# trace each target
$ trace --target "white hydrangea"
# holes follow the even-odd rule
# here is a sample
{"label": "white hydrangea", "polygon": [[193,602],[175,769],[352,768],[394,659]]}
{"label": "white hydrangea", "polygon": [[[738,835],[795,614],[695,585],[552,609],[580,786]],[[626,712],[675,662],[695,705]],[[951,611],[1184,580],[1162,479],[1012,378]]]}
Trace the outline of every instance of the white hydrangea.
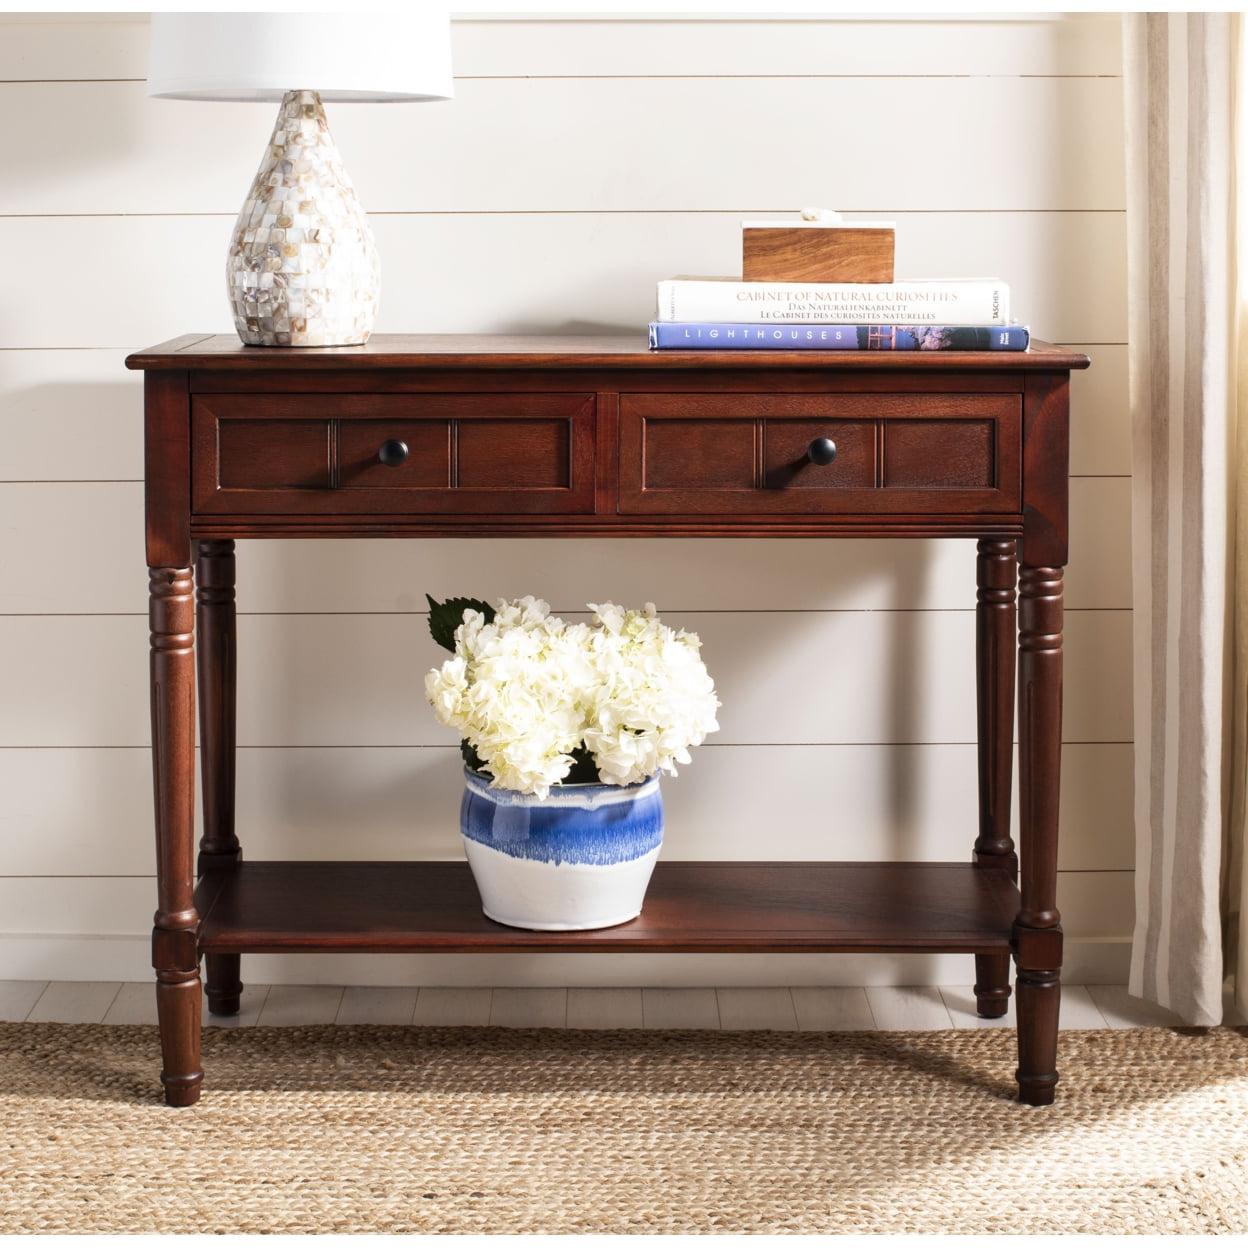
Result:
{"label": "white hydrangea", "polygon": [[699,637],[661,624],[651,603],[641,611],[628,611],[614,604],[591,604],[593,623],[570,624],[550,614],[549,604],[528,596],[513,602],[501,600],[489,625],[480,612],[468,610],[455,634],[455,655],[426,676],[426,693],[438,719],[470,742],[493,779],[493,786],[544,796],[570,772],[573,751],[584,744],[592,755],[603,783],[627,786],[691,761],[689,750],[718,728],[715,715],[720,703],[700,655]]}
{"label": "white hydrangea", "polygon": [[584,739],[604,782],[627,786],[662,771],[676,775],[676,763],[691,763],[690,747],[701,744],[709,732],[717,730],[716,712],[719,706],[712,681],[700,656],[700,639],[694,634],[674,630],[660,622],[651,603],[641,611],[625,611],[614,604],[589,604],[595,612],[592,640],[596,681],[587,701]]}

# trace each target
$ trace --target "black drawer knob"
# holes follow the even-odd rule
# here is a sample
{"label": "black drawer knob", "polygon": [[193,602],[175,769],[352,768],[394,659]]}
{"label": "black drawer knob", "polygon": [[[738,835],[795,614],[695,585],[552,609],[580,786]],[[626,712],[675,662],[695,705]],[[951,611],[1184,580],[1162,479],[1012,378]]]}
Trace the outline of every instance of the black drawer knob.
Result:
{"label": "black drawer knob", "polygon": [[833,462],[837,454],[837,447],[834,441],[827,437],[821,437],[812,441],[808,449],[808,456],[811,462],[817,465],[825,466]]}
{"label": "black drawer knob", "polygon": [[393,468],[397,467],[404,463],[409,454],[409,448],[404,441],[397,439],[388,439],[379,447],[378,458],[382,465]]}

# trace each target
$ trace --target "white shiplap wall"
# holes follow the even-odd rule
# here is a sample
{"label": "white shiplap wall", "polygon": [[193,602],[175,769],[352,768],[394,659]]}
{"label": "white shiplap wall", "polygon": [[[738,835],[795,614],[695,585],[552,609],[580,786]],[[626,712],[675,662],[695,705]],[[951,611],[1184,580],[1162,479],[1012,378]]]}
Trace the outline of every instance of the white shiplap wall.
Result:
{"label": "white shiplap wall", "polygon": [[[733,272],[740,216],[818,203],[897,219],[899,276],[1004,276],[1035,333],[1088,349],[1095,367],[1075,381],[1061,901],[1071,939],[1072,979],[1118,977],[1131,920],[1129,453],[1126,412],[1122,146],[1117,19],[1105,16],[1033,21],[463,21],[454,29],[458,99],[435,107],[339,106],[331,120],[375,227],[384,262],[383,331],[636,329],[649,317],[655,279],[678,272]],[[673,857],[966,857],[974,834],[973,546],[955,542],[634,542],[240,543],[240,833],[248,856],[384,858],[457,854],[455,754],[420,699],[420,674],[436,657],[417,609],[425,593],[541,594],[566,611],[601,597],[655,601],[679,623],[699,630],[724,699],[723,731],[668,792]],[[146,27],[141,21],[62,18],[0,25],[0,130],[7,136],[0,190],[0,543],[0,977],[141,978],[152,902],[139,383],[122,369],[123,353],[188,330],[228,330],[220,269],[234,213],[272,125],[269,107],[151,102],[144,94]],[[349,982],[956,982],[970,977],[969,959],[455,957],[254,959],[246,978]]]}

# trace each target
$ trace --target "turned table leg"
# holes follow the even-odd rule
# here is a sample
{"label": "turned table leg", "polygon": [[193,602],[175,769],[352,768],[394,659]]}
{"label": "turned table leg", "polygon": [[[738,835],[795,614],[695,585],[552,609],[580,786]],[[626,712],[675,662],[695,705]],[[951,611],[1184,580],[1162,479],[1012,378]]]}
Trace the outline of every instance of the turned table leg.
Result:
{"label": "turned table leg", "polygon": [[1022,566],[1019,584],[1019,693],[1021,908],[1014,927],[1019,1053],[1018,1079],[1021,1101],[1031,1105],[1051,1104],[1055,1095],[1062,933],[1056,899],[1062,700],[1063,568]]}
{"label": "turned table leg", "polygon": [[194,803],[195,695],[192,574],[190,567],[150,567],[149,574],[150,664],[153,762],[156,829],[158,908],[154,919],[153,950],[162,1055],[162,1080],[168,1105],[187,1106],[197,1102],[203,1077],[200,1061],[201,992],[197,944],[198,915],[195,909],[193,863]]}
{"label": "turned table leg", "polygon": [[[232,870],[241,859],[240,845],[235,833],[236,624],[234,541],[226,540],[199,540],[196,567],[196,652],[198,675],[203,821],[198,874]],[[206,954],[206,988],[209,1010],[213,1015],[234,1015],[239,1012],[241,995],[240,958],[238,954]]]}
{"label": "turned table leg", "polygon": [[[982,539],[978,542],[976,632],[978,776],[979,811],[978,835],[973,847],[976,864],[1017,872],[1017,860],[1010,832],[1016,644],[1016,541],[1009,539]],[[984,1018],[1003,1017],[1007,1011],[1010,992],[1010,954],[975,955],[977,1013]]]}

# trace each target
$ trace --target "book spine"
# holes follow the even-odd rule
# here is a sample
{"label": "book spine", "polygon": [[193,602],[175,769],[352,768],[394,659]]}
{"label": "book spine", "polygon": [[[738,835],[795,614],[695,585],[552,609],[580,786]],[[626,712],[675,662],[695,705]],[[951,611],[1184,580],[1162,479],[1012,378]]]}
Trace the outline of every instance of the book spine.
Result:
{"label": "book spine", "polygon": [[734,350],[921,351],[1025,351],[1029,344],[1029,330],[1021,326],[924,326],[795,324],[769,326],[721,322],[651,322],[649,326],[649,346],[659,350]]}
{"label": "book spine", "polygon": [[1009,286],[995,282],[922,282],[859,286],[756,282],[671,280],[658,282],[658,320],[670,322],[729,322],[739,324],[791,323],[852,324],[928,324],[942,326],[1006,326],[1010,323]]}

